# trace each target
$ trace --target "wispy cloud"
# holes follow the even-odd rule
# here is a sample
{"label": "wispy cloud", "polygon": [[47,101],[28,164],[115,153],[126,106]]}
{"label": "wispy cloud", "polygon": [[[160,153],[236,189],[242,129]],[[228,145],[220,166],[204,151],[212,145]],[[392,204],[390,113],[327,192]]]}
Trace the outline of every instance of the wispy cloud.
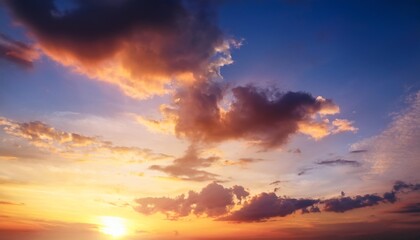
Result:
{"label": "wispy cloud", "polygon": [[16,122],[0,116],[0,125],[7,134],[27,141],[34,146],[40,149],[45,150],[51,153],[55,153],[59,154],[63,157],[71,158],[75,159],[82,158],[89,156],[93,158],[95,154],[103,156],[104,152],[109,154],[113,158],[119,158],[130,159],[139,162],[146,160],[151,160],[168,159],[173,158],[169,155],[160,153],[154,153],[151,149],[134,147],[119,146],[109,141],[102,140],[98,137],[86,136],[82,134],[63,131],[54,128],[42,122],[38,121],[22,123]]}
{"label": "wispy cloud", "polygon": [[351,150],[355,151],[366,150],[361,157],[370,169],[371,177],[383,177],[395,179],[403,179],[411,178],[415,181],[420,180],[417,169],[420,169],[420,163],[418,159],[420,155],[420,148],[417,146],[420,141],[420,110],[420,91],[409,98],[409,106],[405,109],[397,113],[391,123],[383,132],[376,136],[368,139],[363,140],[352,145]]}
{"label": "wispy cloud", "polygon": [[0,33],[0,57],[13,62],[24,67],[32,67],[34,61],[38,59],[40,55],[34,47],[19,41],[14,40],[4,34]]}
{"label": "wispy cloud", "polygon": [[179,158],[175,159],[171,165],[164,166],[158,165],[151,165],[150,169],[164,172],[175,178],[183,180],[196,181],[211,181],[218,180],[218,175],[200,169],[210,166],[220,159],[219,157],[215,156],[204,158],[199,156],[200,150],[197,145],[191,144],[183,156]]}

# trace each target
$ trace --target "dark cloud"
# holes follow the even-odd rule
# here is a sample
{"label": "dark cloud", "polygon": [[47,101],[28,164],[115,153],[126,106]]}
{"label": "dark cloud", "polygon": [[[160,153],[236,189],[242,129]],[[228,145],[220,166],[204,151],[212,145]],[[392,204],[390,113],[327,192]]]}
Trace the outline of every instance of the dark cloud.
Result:
{"label": "dark cloud", "polygon": [[226,188],[214,182],[206,186],[199,192],[190,191],[187,195],[183,195],[173,198],[162,197],[160,198],[140,198],[135,200],[138,205],[134,207],[136,211],[147,215],[159,212],[165,214],[168,218],[173,219],[186,216],[192,213],[198,215],[202,215],[204,214],[210,217],[215,217],[226,214],[235,204],[235,200],[240,202],[250,194],[241,186],[235,186],[231,188]]}
{"label": "dark cloud", "polygon": [[[303,198],[279,197],[273,192],[269,193],[263,192],[248,199],[249,193],[241,186],[235,186],[231,188],[225,188],[220,184],[213,182],[202,189],[199,193],[191,191],[186,195],[181,195],[174,198],[165,197],[153,198],[144,198],[136,199],[137,206],[134,208],[139,212],[147,215],[160,212],[166,214],[168,218],[175,219],[193,214],[200,215],[204,214],[220,221],[245,222],[259,222],[266,221],[272,218],[289,216],[299,210],[303,214],[327,212],[343,213],[355,209],[374,206],[384,203],[394,204],[397,200],[396,196],[399,192],[392,191],[384,193],[383,195],[373,194],[358,195],[353,197],[346,197],[343,191],[341,197],[322,200],[309,198]],[[414,204],[395,212],[417,212],[419,208],[419,204]],[[416,186],[412,184],[405,184],[408,185]]]}
{"label": "dark cloud", "polygon": [[363,153],[368,152],[368,150],[367,150],[354,150],[349,152],[352,154]]}
{"label": "dark cloud", "polygon": [[412,203],[414,204],[410,204],[406,205],[399,209],[395,211],[392,212],[394,213],[401,213],[416,214],[420,214],[420,203]]}
{"label": "dark cloud", "polygon": [[205,1],[147,0],[101,1],[75,1],[77,6],[70,10],[64,11],[59,9],[53,0],[30,1],[22,0],[5,0],[16,19],[26,27],[38,42],[43,52],[53,59],[93,78],[103,80],[117,85],[128,95],[134,97],[146,97],[152,94],[166,93],[165,86],[174,79],[184,82],[195,81],[207,74],[217,74],[221,66],[231,63],[229,49],[233,41],[226,38],[217,25],[213,5]]}
{"label": "dark cloud", "polygon": [[302,214],[314,213],[317,213],[321,212],[319,208],[320,207],[314,206],[310,206],[312,207],[305,208],[304,207],[301,211]]}
{"label": "dark cloud", "polygon": [[384,193],[383,198],[386,201],[391,203],[395,203],[397,200],[396,196],[396,192],[392,191],[390,192],[388,192]]}
{"label": "dark cloud", "polygon": [[306,174],[314,168],[305,168],[301,170],[296,174],[299,176],[305,175]]}
{"label": "dark cloud", "polygon": [[14,40],[4,34],[0,33],[0,57],[13,62],[21,66],[26,67],[32,67],[35,60],[39,58],[38,52],[31,46],[19,41]]}
{"label": "dark cloud", "polygon": [[397,192],[404,191],[416,191],[420,190],[420,184],[416,184],[406,183],[402,181],[396,181],[393,187],[393,190]]}
{"label": "dark cloud", "polygon": [[363,196],[349,197],[344,197],[344,195],[340,198],[336,198],[328,199],[321,202],[324,204],[324,211],[341,212],[349,211],[353,209],[367,207],[377,205],[381,203],[395,203],[397,200],[397,194],[404,191],[407,192],[420,190],[420,184],[416,184],[406,183],[402,181],[396,181],[391,191],[383,194],[383,197],[376,194],[367,194]]}
{"label": "dark cloud", "polygon": [[279,197],[274,193],[262,193],[259,195],[254,197],[249,201],[245,203],[242,208],[238,210],[231,213],[227,216],[219,218],[218,220],[226,221],[245,222],[253,222],[264,221],[270,218],[277,217],[283,217],[291,214],[298,210],[306,209],[308,207],[312,206],[320,200],[308,199],[303,199],[285,198]]}
{"label": "dark cloud", "polygon": [[360,208],[377,205],[378,204],[382,202],[387,202],[384,198],[377,195],[371,194],[367,194],[363,196],[349,197],[345,197],[328,199],[321,202],[325,205],[323,210],[329,212],[345,212],[353,209]]}
{"label": "dark cloud", "polygon": [[268,185],[277,185],[281,183],[283,181],[278,180],[273,182],[272,182]]}
{"label": "dark cloud", "polygon": [[354,166],[356,167],[361,165],[358,161],[350,160],[338,159],[334,159],[336,160],[324,160],[316,163],[319,165],[327,165],[332,166],[345,165]]}
{"label": "dark cloud", "polygon": [[206,158],[199,157],[200,151],[196,145],[192,144],[186,151],[184,156],[179,158],[175,159],[171,165],[164,166],[158,165],[151,165],[150,169],[164,172],[173,177],[184,180],[195,181],[212,181],[217,180],[218,175],[199,169],[201,168],[208,167],[221,158],[214,156]]}
{"label": "dark cloud", "polygon": [[[319,138],[327,135],[337,130],[325,121],[317,122],[312,118],[317,114],[322,115],[338,113],[338,106],[331,101],[320,97],[316,98],[306,92],[281,92],[275,89],[263,89],[252,86],[238,86],[228,91],[224,85],[216,83],[210,83],[206,82],[193,85],[186,89],[180,89],[174,96],[174,103],[170,106],[165,106],[161,109],[165,118],[173,121],[175,125],[175,132],[178,136],[187,138],[195,142],[219,142],[234,139],[240,139],[248,141],[267,149],[282,146],[291,135],[300,132],[307,134],[315,138]],[[227,95],[232,93],[232,100],[228,106],[223,105]]]}

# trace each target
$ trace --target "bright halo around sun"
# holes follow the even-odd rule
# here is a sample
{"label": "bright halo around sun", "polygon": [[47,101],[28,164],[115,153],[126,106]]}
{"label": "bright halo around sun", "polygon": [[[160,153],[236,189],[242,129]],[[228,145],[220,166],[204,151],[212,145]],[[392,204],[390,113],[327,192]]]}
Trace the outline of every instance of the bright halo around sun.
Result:
{"label": "bright halo around sun", "polygon": [[123,236],[127,234],[127,230],[126,223],[125,219],[117,217],[107,216],[102,216],[104,217],[100,217],[102,225],[101,232],[102,232],[113,237],[119,237]]}

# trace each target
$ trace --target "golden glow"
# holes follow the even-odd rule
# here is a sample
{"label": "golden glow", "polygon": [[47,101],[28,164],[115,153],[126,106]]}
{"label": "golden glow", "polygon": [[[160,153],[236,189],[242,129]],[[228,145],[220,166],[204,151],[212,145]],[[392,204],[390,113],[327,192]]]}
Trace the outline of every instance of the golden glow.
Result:
{"label": "golden glow", "polygon": [[117,217],[107,216],[103,216],[105,217],[101,217],[101,221],[102,225],[101,231],[105,234],[110,235],[114,237],[119,237],[123,236],[127,234],[127,230],[125,220],[121,218]]}

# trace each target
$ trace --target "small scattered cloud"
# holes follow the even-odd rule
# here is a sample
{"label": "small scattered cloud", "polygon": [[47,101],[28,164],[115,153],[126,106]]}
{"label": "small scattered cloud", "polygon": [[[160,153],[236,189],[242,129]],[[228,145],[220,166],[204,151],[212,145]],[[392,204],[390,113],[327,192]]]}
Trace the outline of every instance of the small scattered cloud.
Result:
{"label": "small scattered cloud", "polygon": [[299,171],[297,174],[299,176],[305,175],[306,174],[310,171],[314,169],[315,168],[309,167],[308,168],[304,168],[300,170]]}
{"label": "small scattered cloud", "polygon": [[201,150],[196,145],[192,144],[188,148],[183,156],[174,160],[173,160],[172,164],[164,166],[158,165],[154,165],[150,166],[150,169],[153,170],[161,171],[177,179],[192,181],[214,181],[218,180],[218,175],[200,169],[203,168],[208,167],[221,159],[217,156],[213,156],[205,158],[199,156]]}
{"label": "small scattered cloud", "polygon": [[361,165],[360,162],[354,160],[337,159],[333,160],[324,160],[316,163],[319,165],[334,166],[343,166],[345,165],[352,166],[356,167]]}
{"label": "small scattered cloud", "polygon": [[226,160],[222,163],[225,165],[234,166],[239,166],[244,168],[250,164],[264,161],[264,159],[256,158],[241,158],[237,160]]}
{"label": "small scattered cloud", "polygon": [[355,154],[364,153],[368,152],[368,150],[362,149],[360,150],[353,150],[348,153]]}
{"label": "small scattered cloud", "polygon": [[277,185],[283,182],[284,181],[277,180],[275,181],[270,183],[269,185]]}

